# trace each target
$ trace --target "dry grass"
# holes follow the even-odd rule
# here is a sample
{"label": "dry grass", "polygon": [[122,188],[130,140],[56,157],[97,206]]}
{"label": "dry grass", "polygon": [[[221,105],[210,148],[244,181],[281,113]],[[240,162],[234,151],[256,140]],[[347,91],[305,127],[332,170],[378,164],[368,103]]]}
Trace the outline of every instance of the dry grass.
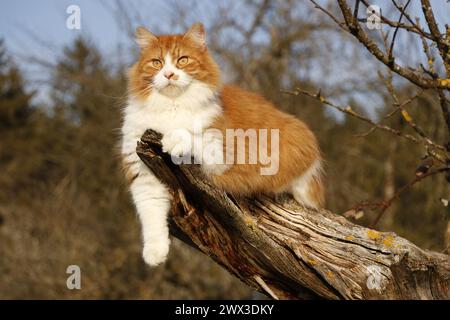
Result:
{"label": "dry grass", "polygon": [[[169,259],[165,265],[152,269],[146,266],[141,257],[140,232],[138,222],[132,210],[116,210],[116,197],[110,196],[110,210],[106,210],[103,215],[96,207],[96,199],[81,191],[74,184],[64,181],[42,196],[16,202],[3,203],[0,207],[3,222],[0,227],[0,280],[0,299],[198,299],[202,298],[213,299],[229,298],[234,299],[251,297],[252,290],[229,275],[218,266],[206,257],[176,240],[173,244]],[[82,290],[68,290],[66,286],[66,267],[73,264],[80,266],[82,275]]]}

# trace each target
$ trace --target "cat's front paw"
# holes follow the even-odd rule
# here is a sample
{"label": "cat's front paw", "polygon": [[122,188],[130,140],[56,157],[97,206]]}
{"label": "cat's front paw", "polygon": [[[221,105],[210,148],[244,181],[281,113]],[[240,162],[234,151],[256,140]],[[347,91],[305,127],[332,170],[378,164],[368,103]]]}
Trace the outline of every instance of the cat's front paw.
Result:
{"label": "cat's front paw", "polygon": [[218,147],[207,152],[205,151],[203,155],[202,163],[201,167],[203,172],[207,175],[221,175],[227,171],[231,166],[231,165],[225,163],[225,159],[223,155],[222,145],[218,145]]}
{"label": "cat's front paw", "polygon": [[168,153],[173,156],[178,157],[190,156],[192,149],[192,136],[188,131],[184,130],[175,130],[165,134],[161,140],[162,148],[163,152]]}
{"label": "cat's front paw", "polygon": [[202,157],[202,163],[201,167],[204,173],[208,175],[221,175],[227,171],[231,166],[230,164],[226,164],[226,157],[224,153],[223,143],[221,139],[218,139],[214,137],[208,138],[210,139],[205,139],[203,143],[204,147]]}
{"label": "cat's front paw", "polygon": [[231,166],[232,165],[223,164],[211,165],[205,164],[201,166],[203,173],[205,173],[207,175],[221,175],[225,173]]}
{"label": "cat's front paw", "polygon": [[143,258],[146,263],[151,266],[156,266],[166,261],[169,250],[170,243],[169,239],[164,241],[157,241],[149,243],[144,243],[143,254]]}

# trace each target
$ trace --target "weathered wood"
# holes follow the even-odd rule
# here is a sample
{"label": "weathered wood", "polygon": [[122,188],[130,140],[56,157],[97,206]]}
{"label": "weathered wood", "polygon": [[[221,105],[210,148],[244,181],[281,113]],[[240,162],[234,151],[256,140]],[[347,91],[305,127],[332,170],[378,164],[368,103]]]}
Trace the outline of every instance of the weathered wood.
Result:
{"label": "weathered wood", "polygon": [[342,217],[325,210],[318,211],[302,207],[292,201],[278,202],[265,196],[254,198],[236,198],[213,187],[204,179],[197,165],[174,165],[169,156],[161,151],[160,135],[153,131],[147,131],[138,145],[137,153],[146,164],[169,188],[173,196],[171,219],[171,233],[190,245],[197,248],[244,282],[274,298],[285,299],[310,299],[314,298],[337,299],[450,299],[450,256],[421,249],[410,242],[392,233],[379,232],[353,224]]}

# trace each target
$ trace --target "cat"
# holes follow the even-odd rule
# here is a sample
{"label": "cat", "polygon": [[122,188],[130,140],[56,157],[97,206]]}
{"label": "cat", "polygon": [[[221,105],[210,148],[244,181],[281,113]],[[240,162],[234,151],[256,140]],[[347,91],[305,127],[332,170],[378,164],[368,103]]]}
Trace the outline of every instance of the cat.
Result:
{"label": "cat", "polygon": [[[174,159],[187,154],[201,162],[201,168],[212,184],[231,194],[244,195],[291,193],[296,201],[308,207],[318,208],[323,206],[324,194],[321,153],[315,136],[305,124],[293,116],[283,113],[268,101],[259,95],[234,86],[221,84],[220,69],[207,49],[205,29],[201,23],[195,23],[185,34],[156,36],[143,27],[137,28],[135,37],[140,49],[140,58],[129,70],[128,101],[124,111],[122,131],[122,159],[134,203],[142,225],[143,245],[143,258],[148,265],[155,266],[166,260],[170,244],[167,218],[171,205],[171,196],[165,185],[158,180],[139,158],[135,151],[137,142],[148,128],[161,133],[163,151],[172,155]],[[277,156],[274,173],[262,175],[263,163],[221,162],[215,160],[224,158],[236,149],[237,143],[226,145],[220,135],[225,136],[229,129],[241,129],[245,133],[250,129],[265,129],[275,133],[270,142],[259,146],[266,146],[268,154],[277,152]],[[251,156],[250,146],[245,145],[244,156]],[[180,129],[188,133],[189,142],[179,133]],[[212,147],[210,153],[204,152],[207,146]],[[202,147],[194,147],[196,140]],[[202,134],[212,129],[213,134]],[[235,160],[233,153],[230,159]]]}

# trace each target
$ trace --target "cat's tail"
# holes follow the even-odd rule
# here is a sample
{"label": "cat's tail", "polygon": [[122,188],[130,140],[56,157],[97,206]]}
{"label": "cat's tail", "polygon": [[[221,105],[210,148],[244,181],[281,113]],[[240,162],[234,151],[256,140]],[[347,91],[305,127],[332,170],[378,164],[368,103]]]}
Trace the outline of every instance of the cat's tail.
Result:
{"label": "cat's tail", "polygon": [[291,191],[293,196],[296,201],[303,205],[314,208],[322,208],[325,204],[325,195],[324,197],[325,189],[323,183],[323,172],[322,163],[321,159],[316,159],[313,163],[303,174],[295,179],[294,180],[291,185]]}

